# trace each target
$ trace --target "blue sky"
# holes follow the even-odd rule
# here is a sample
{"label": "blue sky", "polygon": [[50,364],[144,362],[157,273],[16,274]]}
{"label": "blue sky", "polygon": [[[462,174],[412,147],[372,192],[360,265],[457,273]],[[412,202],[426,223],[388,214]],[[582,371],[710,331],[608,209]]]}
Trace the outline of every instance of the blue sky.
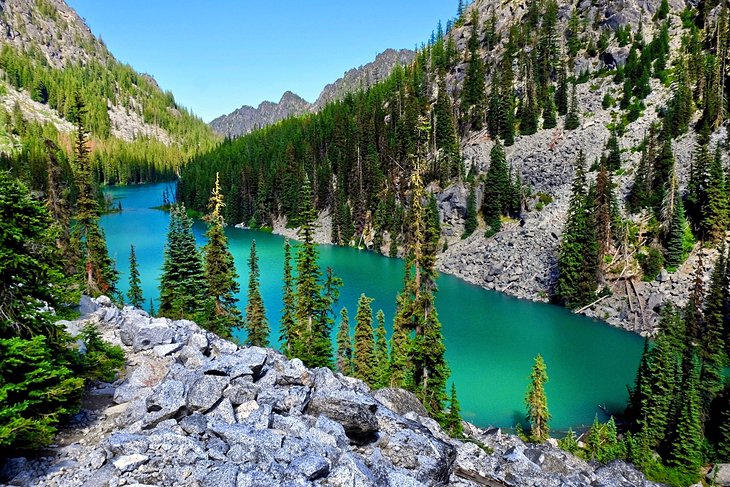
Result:
{"label": "blue sky", "polygon": [[163,89],[173,91],[177,100],[207,121],[245,104],[255,106],[263,100],[278,101],[284,91],[290,90],[313,102],[325,84],[337,80],[346,70],[370,62],[377,53],[389,48],[411,48],[427,40],[440,19],[444,23],[456,13],[457,0],[362,0],[358,1],[286,0],[196,0],[66,0],[86,21],[96,36],[101,36],[113,54],[139,71],[152,74]]}

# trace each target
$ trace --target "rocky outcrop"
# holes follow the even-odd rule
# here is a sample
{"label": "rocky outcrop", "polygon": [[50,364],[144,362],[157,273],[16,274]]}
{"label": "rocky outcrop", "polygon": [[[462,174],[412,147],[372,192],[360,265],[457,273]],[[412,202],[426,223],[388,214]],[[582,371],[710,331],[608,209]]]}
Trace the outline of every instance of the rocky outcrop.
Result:
{"label": "rocky outcrop", "polygon": [[385,80],[390,74],[395,66],[411,64],[415,57],[415,52],[409,49],[388,49],[376,56],[375,60],[359,67],[348,70],[342,77],[333,83],[326,85],[313,105],[314,111],[319,111],[330,102],[342,99],[346,94],[370,87],[376,83]]}
{"label": "rocky outcrop", "polygon": [[322,92],[314,103],[310,103],[290,91],[285,92],[278,103],[264,101],[256,107],[245,105],[226,115],[221,116],[213,120],[209,124],[214,131],[226,137],[233,138],[241,136],[260,128],[266,127],[286,118],[307,113],[316,113],[329,103],[341,99],[347,94],[361,89],[365,89],[386,78],[397,64],[404,65],[409,63],[415,58],[415,52],[407,49],[398,50],[389,49],[377,55],[374,61],[348,71],[338,80],[325,86]]}
{"label": "rocky outcrop", "polygon": [[312,105],[308,102],[294,93],[287,91],[282,96],[278,103],[264,101],[255,108],[246,104],[227,115],[223,115],[211,121],[210,126],[217,133],[230,138],[234,138],[275,123],[288,117],[301,115],[312,111]]}
{"label": "rocky outcrop", "polygon": [[97,384],[92,388],[81,412],[44,455],[31,459],[21,457],[6,459],[0,467],[0,482],[16,486],[107,486],[130,485],[188,486],[250,486],[295,485],[354,486],[486,485],[507,486],[649,486],[641,474],[622,461],[603,466],[585,463],[551,445],[530,445],[496,430],[484,431],[466,424],[471,440],[464,442],[447,437],[412,394],[394,388],[371,392],[364,383],[324,368],[308,369],[297,359],[289,360],[273,350],[254,347],[242,348],[205,331],[192,322],[149,317],[144,311],[127,307],[120,311],[104,297],[83,304],[90,313],[76,322],[65,323],[70,331],[79,330],[83,321],[95,323],[104,339],[124,346],[128,366],[123,378],[113,384]]}

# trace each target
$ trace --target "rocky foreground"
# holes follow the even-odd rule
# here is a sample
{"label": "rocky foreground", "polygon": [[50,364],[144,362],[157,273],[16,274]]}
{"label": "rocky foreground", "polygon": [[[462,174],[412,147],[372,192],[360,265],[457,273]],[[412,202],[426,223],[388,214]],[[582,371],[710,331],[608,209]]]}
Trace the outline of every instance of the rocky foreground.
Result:
{"label": "rocky foreground", "polygon": [[17,486],[114,487],[123,485],[198,486],[397,486],[444,485],[467,486],[655,486],[628,464],[616,461],[604,466],[587,463],[551,445],[527,445],[518,438],[493,429],[485,431],[466,424],[471,441],[460,441],[447,437],[410,392],[394,389],[372,391],[362,382],[322,368],[308,369],[297,359],[290,360],[273,350],[254,347],[242,348],[205,331],[192,322],[153,318],[143,311],[127,307],[120,311],[106,297],[84,302],[85,317],[65,324],[72,333],[88,321],[95,323],[106,340],[123,346],[128,358],[124,377],[113,384],[98,384],[91,389],[81,411],[58,437],[58,443],[34,458],[10,458],[0,470],[0,483]]}

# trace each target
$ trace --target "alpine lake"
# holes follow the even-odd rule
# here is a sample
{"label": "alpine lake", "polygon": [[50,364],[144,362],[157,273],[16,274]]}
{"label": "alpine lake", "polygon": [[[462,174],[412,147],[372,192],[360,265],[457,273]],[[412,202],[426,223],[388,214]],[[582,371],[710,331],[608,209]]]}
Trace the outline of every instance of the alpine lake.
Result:
{"label": "alpine lake", "polygon": [[[591,424],[596,416],[602,421],[608,420],[608,413],[623,411],[628,397],[627,386],[633,384],[643,345],[643,338],[599,321],[576,315],[561,307],[518,299],[473,285],[448,275],[440,274],[438,279],[437,308],[442,325],[451,379],[456,385],[463,418],[481,427],[495,426],[509,429],[525,419],[524,398],[534,357],[539,353],[545,358],[549,378],[546,388],[552,430],[582,429]],[[123,211],[104,215],[101,220],[110,254],[120,272],[119,287],[125,295],[128,288],[129,245],[135,246],[145,300],[153,299],[158,307],[159,281],[169,220],[169,213],[153,208],[162,205],[164,189],[174,195],[174,183],[108,187],[104,191],[121,204]],[[396,297],[403,284],[403,261],[382,256],[370,251],[322,245],[319,249],[321,269],[330,267],[344,282],[336,308],[336,321],[333,337],[339,324],[339,309],[347,306],[353,328],[357,301],[362,292],[373,299],[373,312],[384,310],[389,336],[391,331]],[[238,274],[241,292],[238,296],[240,310],[245,308],[250,244],[255,239],[261,272],[260,287],[271,329],[271,343],[278,343],[282,298],[283,256],[284,238],[270,233],[231,227],[225,229]],[[200,245],[204,244],[205,222],[195,221],[194,232]],[[245,339],[245,332],[237,332],[236,338]]]}

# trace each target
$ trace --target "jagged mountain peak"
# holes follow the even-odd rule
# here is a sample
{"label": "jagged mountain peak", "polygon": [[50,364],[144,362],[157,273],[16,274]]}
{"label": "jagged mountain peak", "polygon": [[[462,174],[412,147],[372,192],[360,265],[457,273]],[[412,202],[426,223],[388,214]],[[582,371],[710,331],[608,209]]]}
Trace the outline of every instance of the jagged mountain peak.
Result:
{"label": "jagged mountain peak", "polygon": [[346,94],[360,89],[369,87],[376,83],[385,79],[396,65],[402,65],[410,63],[414,58],[416,52],[406,49],[399,50],[393,49],[387,49],[377,55],[373,61],[357,68],[350,69],[338,80],[325,86],[322,92],[314,103],[309,103],[298,95],[290,91],[285,92],[278,103],[267,101],[261,103],[256,107],[245,105],[227,115],[223,115],[210,122],[210,126],[218,133],[231,138],[244,135],[254,130],[270,125],[288,117],[318,111],[328,103],[342,98]]}

